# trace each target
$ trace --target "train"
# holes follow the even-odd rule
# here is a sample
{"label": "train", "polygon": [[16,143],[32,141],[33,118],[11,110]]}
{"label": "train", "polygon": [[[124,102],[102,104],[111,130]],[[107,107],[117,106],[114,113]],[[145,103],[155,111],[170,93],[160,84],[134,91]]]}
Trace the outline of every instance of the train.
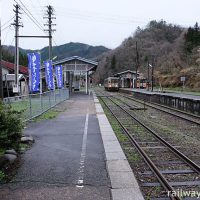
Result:
{"label": "train", "polygon": [[[121,82],[120,78],[116,77],[109,77],[105,79],[104,82],[104,86],[105,90],[110,91],[119,91],[119,88],[130,88],[134,87],[131,85],[133,84],[132,81],[129,85],[125,84],[123,84],[122,86],[122,80]],[[137,88],[145,89],[147,86],[146,79],[141,79],[137,81]],[[125,83],[125,81],[123,82]],[[130,80],[129,81],[130,83]]]}
{"label": "train", "polygon": [[108,78],[104,80],[104,86],[105,90],[110,91],[118,91],[119,89],[119,78],[115,77],[108,77]]}

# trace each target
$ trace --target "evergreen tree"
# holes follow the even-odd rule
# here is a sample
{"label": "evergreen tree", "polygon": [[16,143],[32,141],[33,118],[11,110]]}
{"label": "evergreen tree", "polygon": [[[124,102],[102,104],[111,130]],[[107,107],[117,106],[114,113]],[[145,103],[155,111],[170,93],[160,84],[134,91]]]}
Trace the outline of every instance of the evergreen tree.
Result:
{"label": "evergreen tree", "polygon": [[111,67],[114,71],[116,68],[116,58],[114,54],[111,61]]}
{"label": "evergreen tree", "polygon": [[191,53],[193,48],[194,48],[200,45],[200,30],[197,22],[196,22],[193,28],[189,27],[187,33],[185,35],[185,47],[186,51]]}

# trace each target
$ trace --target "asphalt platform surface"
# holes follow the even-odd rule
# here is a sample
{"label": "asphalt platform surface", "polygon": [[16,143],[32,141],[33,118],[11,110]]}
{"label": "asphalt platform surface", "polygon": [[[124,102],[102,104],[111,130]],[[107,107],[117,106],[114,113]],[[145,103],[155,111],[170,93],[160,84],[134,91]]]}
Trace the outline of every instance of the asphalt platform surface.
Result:
{"label": "asphalt platform surface", "polygon": [[67,107],[67,110],[60,113],[58,117],[54,119],[31,123],[28,126],[24,131],[24,134],[34,136],[35,142],[31,148],[22,155],[21,164],[15,176],[11,182],[0,186],[0,199],[3,200],[110,200],[110,181],[106,170],[105,155],[98,122],[95,112],[93,97],[80,93],[74,93],[70,100],[66,101],[59,106]]}

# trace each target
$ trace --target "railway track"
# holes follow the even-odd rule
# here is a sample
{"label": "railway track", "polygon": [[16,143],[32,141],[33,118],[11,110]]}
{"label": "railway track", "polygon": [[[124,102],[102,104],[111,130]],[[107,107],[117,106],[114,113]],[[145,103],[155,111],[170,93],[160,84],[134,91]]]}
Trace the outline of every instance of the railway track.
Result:
{"label": "railway track", "polygon": [[[162,186],[162,189],[159,194],[155,195],[149,199],[163,199],[169,196],[170,199],[182,199],[178,196],[174,196],[172,191],[178,191],[181,189],[188,191],[190,189],[195,189],[200,191],[200,167],[194,162],[177,149],[167,141],[167,138],[163,138],[133,115],[129,110],[128,105],[121,105],[114,100],[116,99],[109,95],[99,95],[99,97],[105,106],[109,111],[118,123],[123,131],[129,139],[132,145],[143,158],[148,167],[147,168],[142,164],[136,169],[143,169],[137,171],[139,179],[144,180],[141,185],[146,196],[148,196],[149,191],[156,187]],[[154,173],[159,183],[152,178]],[[149,172],[148,168],[152,169]],[[176,165],[172,165],[173,162]],[[161,163],[165,163],[164,165]]]}
{"label": "railway track", "polygon": [[152,108],[163,112],[179,118],[192,123],[196,125],[200,126],[200,116],[190,113],[173,108],[159,104],[155,103],[144,102],[144,101],[137,99],[136,98],[125,95],[120,94],[120,96],[124,98],[129,99],[142,105],[144,105]]}

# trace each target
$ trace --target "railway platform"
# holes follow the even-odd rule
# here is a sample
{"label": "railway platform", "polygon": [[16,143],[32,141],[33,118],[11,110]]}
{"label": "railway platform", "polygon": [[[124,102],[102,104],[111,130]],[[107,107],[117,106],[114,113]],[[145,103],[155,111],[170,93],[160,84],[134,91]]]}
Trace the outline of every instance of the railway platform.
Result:
{"label": "railway platform", "polygon": [[125,93],[132,94],[136,97],[142,99],[142,100],[152,102],[161,104],[176,108],[176,109],[183,110],[187,112],[189,112],[200,115],[200,96],[187,94],[185,93],[180,93],[164,92],[164,93],[157,91],[152,92],[145,89],[141,89],[125,88],[120,88],[119,92]]}
{"label": "railway platform", "polygon": [[34,137],[35,142],[31,148],[22,155],[18,170],[12,181],[6,184],[0,185],[0,199],[5,200],[44,200],[95,200],[144,200],[133,173],[117,139],[111,127],[95,94],[86,95],[80,92],[73,94],[71,98],[60,105],[62,109],[68,108],[54,119],[30,123],[23,133]]}

